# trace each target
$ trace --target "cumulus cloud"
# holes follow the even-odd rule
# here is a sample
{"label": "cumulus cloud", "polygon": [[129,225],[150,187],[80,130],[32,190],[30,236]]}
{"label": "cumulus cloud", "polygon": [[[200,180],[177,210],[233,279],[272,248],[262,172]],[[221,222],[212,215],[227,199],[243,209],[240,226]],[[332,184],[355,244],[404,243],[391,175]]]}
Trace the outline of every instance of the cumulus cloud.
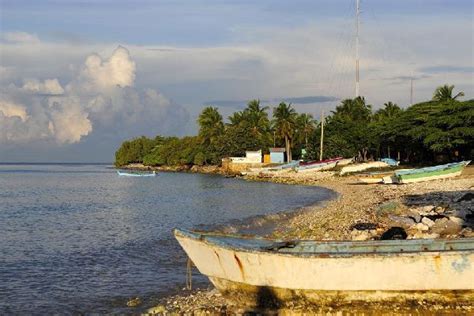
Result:
{"label": "cumulus cloud", "polygon": [[79,90],[90,93],[102,92],[117,87],[129,87],[134,85],[136,67],[135,63],[131,58],[129,51],[120,45],[112,54],[110,58],[105,60],[97,54],[93,54],[87,57],[83,66],[77,79],[68,86],[68,89],[72,91]]}
{"label": "cumulus cloud", "polygon": [[51,98],[48,100],[50,112],[50,120],[48,123],[48,130],[53,134],[56,141],[61,144],[64,143],[72,143],[79,142],[82,137],[88,135],[92,130],[92,126],[91,122],[88,118],[88,115],[82,108],[78,97],[70,97],[66,98]]}
{"label": "cumulus cloud", "polygon": [[24,84],[22,88],[26,91],[39,94],[52,95],[60,95],[64,93],[64,90],[60,84],[57,79],[47,79],[42,82],[36,79],[29,79],[24,81]]}
{"label": "cumulus cloud", "polygon": [[95,53],[88,55],[80,67],[70,67],[77,70],[73,75],[69,83],[63,88],[58,79],[24,79],[21,87],[11,83],[0,88],[1,95],[6,97],[0,100],[0,143],[16,144],[43,141],[58,145],[77,143],[94,132],[105,137],[118,137],[123,138],[145,134],[165,133],[172,129],[176,129],[189,119],[187,111],[154,89],[137,90],[133,87],[136,74],[136,66],[127,49],[119,45],[107,59]]}
{"label": "cumulus cloud", "polygon": [[0,100],[0,112],[4,117],[8,117],[10,118],[15,117],[19,118],[22,122],[25,122],[28,116],[26,111],[26,107],[22,105],[13,103],[8,101]]}

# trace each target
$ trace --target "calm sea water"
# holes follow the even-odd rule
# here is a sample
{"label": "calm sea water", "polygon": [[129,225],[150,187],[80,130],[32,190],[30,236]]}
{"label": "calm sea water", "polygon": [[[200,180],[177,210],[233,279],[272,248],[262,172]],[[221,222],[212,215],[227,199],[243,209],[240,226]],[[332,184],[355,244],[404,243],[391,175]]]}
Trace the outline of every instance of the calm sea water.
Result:
{"label": "calm sea water", "polygon": [[[137,296],[142,298],[145,306],[160,297],[175,292],[184,287],[186,257],[170,233],[174,227],[193,228],[209,228],[264,214],[281,212],[336,197],[334,192],[322,188],[250,182],[209,175],[174,173],[161,173],[156,177],[144,178],[118,177],[115,170],[103,165],[60,164],[56,165],[0,165],[0,314],[103,313],[125,313],[133,311],[126,307],[127,300]],[[197,274],[193,281],[202,287],[208,281]]]}

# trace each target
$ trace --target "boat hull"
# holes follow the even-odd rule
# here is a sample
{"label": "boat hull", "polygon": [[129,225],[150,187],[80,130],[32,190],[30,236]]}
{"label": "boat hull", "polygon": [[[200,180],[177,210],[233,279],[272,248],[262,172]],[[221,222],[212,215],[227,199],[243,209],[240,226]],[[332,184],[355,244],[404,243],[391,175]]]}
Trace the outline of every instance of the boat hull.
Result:
{"label": "boat hull", "polygon": [[398,304],[404,306],[417,306],[421,300],[427,305],[446,306],[458,307],[464,305],[471,306],[474,299],[474,291],[468,290],[413,291],[334,291],[299,289],[290,289],[267,286],[257,286],[213,277],[209,277],[211,283],[226,297],[240,305],[246,305],[262,307],[285,306],[287,302],[291,302],[290,306],[297,304],[311,304],[321,307],[328,306],[341,308],[348,307],[351,312],[357,311],[359,306],[362,311],[370,304],[388,304],[387,311],[393,311],[393,306]]}
{"label": "boat hull", "polygon": [[300,167],[296,168],[296,171],[299,173],[307,173],[321,171],[329,170],[334,168],[338,164],[337,160],[336,162],[324,163],[317,165],[313,165],[306,167]]}
{"label": "boat hull", "polygon": [[396,182],[404,184],[409,183],[421,182],[435,180],[451,178],[456,177],[461,175],[463,170],[471,161],[465,161],[463,162],[424,168],[416,169],[405,171],[399,171],[395,173]]}
{"label": "boat hull", "polygon": [[347,174],[350,173],[358,172],[373,168],[382,168],[389,167],[389,165],[383,162],[379,161],[374,161],[376,162],[371,162],[353,165],[346,166],[341,169],[340,174],[341,175]]}
{"label": "boat hull", "polygon": [[[458,242],[456,250],[435,251],[426,240],[367,242],[343,242],[328,246],[324,243],[315,246],[312,242],[308,242],[307,252],[302,253],[258,250],[260,246],[249,249],[242,249],[242,245],[259,245],[263,241],[256,239],[233,239],[234,247],[230,247],[225,241],[220,245],[219,239],[211,236],[175,231],[175,236],[182,247],[201,273],[207,276],[221,291],[226,291],[226,282],[244,284],[255,287],[279,288],[294,291],[357,291],[386,291],[390,292],[417,291],[474,291],[474,240],[468,239]],[[333,247],[339,252],[309,252],[310,247]],[[450,242],[440,244],[443,249],[454,248]],[[347,253],[357,248],[363,252]],[[440,242],[430,241],[439,246]]]}

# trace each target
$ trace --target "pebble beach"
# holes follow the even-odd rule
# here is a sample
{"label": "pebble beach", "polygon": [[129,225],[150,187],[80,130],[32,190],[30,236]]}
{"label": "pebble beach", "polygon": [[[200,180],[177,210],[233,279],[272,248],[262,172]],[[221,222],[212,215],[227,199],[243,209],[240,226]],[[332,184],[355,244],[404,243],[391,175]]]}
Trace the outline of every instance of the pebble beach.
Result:
{"label": "pebble beach", "polygon": [[[337,176],[331,171],[318,172],[304,175],[290,172],[272,175],[246,176],[248,181],[269,181],[279,183],[322,186],[338,193],[338,198],[321,205],[307,207],[293,214],[289,219],[279,222],[275,230],[266,236],[271,238],[321,240],[370,240],[381,239],[382,235],[394,227],[402,229],[406,239],[421,238],[461,238],[474,237],[474,167],[470,166],[457,178],[399,185],[386,185],[380,184],[364,185],[359,183],[356,176]],[[244,314],[250,311],[246,307],[238,306],[223,297],[213,288],[188,291],[184,289],[182,294],[161,299],[155,307],[148,310],[144,314]],[[409,306],[392,306],[394,310],[423,312],[437,310],[453,314],[468,314],[474,311],[474,304],[460,305],[455,307],[425,306],[423,300]],[[318,312],[324,313],[334,311],[331,307],[293,306],[287,305],[277,312],[250,310],[257,313],[300,314]],[[379,305],[379,311],[383,311],[385,307]]]}

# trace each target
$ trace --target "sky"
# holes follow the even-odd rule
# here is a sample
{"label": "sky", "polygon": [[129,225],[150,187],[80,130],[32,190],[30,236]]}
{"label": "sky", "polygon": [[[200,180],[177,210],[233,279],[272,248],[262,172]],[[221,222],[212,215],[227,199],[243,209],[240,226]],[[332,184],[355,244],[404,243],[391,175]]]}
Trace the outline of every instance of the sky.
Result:
{"label": "sky", "polygon": [[[204,106],[211,105],[218,107],[224,118],[245,107],[247,100],[260,99],[264,105],[275,106],[281,101],[291,102],[298,111],[308,112],[318,118],[322,110],[329,112],[343,99],[355,97],[355,0],[261,0],[257,1],[191,0],[124,1],[120,0],[28,0],[0,0],[0,162],[113,162],[115,151],[123,140],[144,135],[194,135],[197,131],[196,118]],[[429,100],[437,86],[448,83],[456,86],[456,91],[464,91],[466,100],[474,98],[474,3],[470,0],[361,0],[360,47],[360,92],[376,110],[389,100],[407,108],[410,102],[410,82],[413,77],[413,102]]]}

